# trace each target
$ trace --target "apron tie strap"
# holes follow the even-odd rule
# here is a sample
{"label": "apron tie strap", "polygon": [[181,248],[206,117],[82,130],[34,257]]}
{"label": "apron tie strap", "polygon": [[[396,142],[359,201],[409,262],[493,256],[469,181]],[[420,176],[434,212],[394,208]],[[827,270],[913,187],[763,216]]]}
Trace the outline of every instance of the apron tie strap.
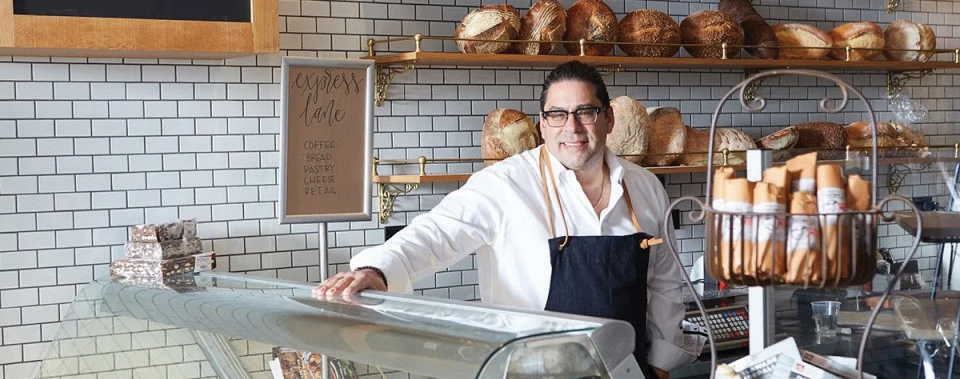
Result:
{"label": "apron tie strap", "polygon": [[[642,231],[637,218],[633,209],[631,200],[629,192],[625,186],[623,186],[624,196],[625,200],[630,208],[631,219],[637,231],[640,232]],[[644,239],[640,241],[640,247],[645,250],[651,246],[663,243],[663,238],[650,238],[648,239]]]}
{"label": "apron tie strap", "polygon": [[554,227],[552,209],[552,205],[549,199],[549,194],[545,178],[544,167],[548,170],[554,192],[557,200],[560,213],[564,226],[564,241],[558,246],[561,250],[567,246],[569,242],[569,234],[568,227],[560,198],[557,188],[555,178],[552,170],[552,166],[547,158],[547,154],[545,146],[541,146],[540,163],[541,180],[546,208],[547,208],[549,225],[552,235],[556,238],[556,233]]}

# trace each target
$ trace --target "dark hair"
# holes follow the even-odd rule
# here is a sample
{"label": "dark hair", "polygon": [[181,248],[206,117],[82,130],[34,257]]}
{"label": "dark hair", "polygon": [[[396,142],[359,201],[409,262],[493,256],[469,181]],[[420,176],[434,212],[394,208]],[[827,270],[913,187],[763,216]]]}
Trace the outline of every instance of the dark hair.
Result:
{"label": "dark hair", "polygon": [[562,64],[553,69],[548,75],[544,81],[540,97],[541,111],[545,105],[546,95],[548,90],[552,84],[563,81],[574,80],[592,84],[595,90],[596,97],[601,101],[601,105],[606,108],[610,106],[610,98],[605,84],[599,72],[594,68],[580,61],[574,60]]}

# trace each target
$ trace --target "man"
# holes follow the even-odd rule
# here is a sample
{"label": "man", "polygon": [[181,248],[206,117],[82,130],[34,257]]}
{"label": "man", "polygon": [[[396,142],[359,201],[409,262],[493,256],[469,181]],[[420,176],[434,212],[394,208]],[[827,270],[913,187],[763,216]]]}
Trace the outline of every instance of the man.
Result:
{"label": "man", "polygon": [[604,144],[615,123],[605,83],[596,70],[576,60],[556,67],[546,78],[541,95],[541,132],[545,144],[476,172],[462,188],[451,193],[428,213],[417,218],[383,245],[365,250],[351,260],[352,272],[339,273],[314,289],[315,296],[344,295],[367,289],[412,292],[412,283],[476,252],[481,300],[488,303],[619,319],[631,322],[637,334],[635,355],[647,378],[667,377],[667,372],[696,358],[678,347],[682,337],[680,326],[684,313],[681,297],[681,270],[663,243],[646,247],[654,236],[673,242],[673,230],[660,230],[669,199],[657,178],[644,169],[617,157]]}

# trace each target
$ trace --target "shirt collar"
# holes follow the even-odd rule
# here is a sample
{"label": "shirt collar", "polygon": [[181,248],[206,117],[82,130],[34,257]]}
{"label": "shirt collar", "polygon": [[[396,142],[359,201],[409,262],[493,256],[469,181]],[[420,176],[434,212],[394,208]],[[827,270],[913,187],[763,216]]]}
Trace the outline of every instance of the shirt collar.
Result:
{"label": "shirt collar", "polygon": [[[619,185],[625,173],[624,168],[616,155],[610,148],[604,148],[604,159],[608,167],[612,184]],[[554,172],[554,176],[558,179],[563,175],[573,175],[573,171],[567,168],[547,149],[547,155]],[[540,145],[540,149],[545,149],[545,145]],[[569,174],[562,174],[565,172],[569,172]]]}

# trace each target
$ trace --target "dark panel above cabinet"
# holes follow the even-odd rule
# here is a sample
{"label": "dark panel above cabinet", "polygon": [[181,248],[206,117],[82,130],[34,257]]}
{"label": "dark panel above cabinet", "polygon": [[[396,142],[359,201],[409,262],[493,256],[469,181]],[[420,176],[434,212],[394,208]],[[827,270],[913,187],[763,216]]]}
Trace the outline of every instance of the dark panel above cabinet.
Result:
{"label": "dark panel above cabinet", "polygon": [[195,21],[251,22],[251,8],[249,0],[99,0],[13,0],[13,10],[16,15],[51,16],[63,16],[142,19]]}

